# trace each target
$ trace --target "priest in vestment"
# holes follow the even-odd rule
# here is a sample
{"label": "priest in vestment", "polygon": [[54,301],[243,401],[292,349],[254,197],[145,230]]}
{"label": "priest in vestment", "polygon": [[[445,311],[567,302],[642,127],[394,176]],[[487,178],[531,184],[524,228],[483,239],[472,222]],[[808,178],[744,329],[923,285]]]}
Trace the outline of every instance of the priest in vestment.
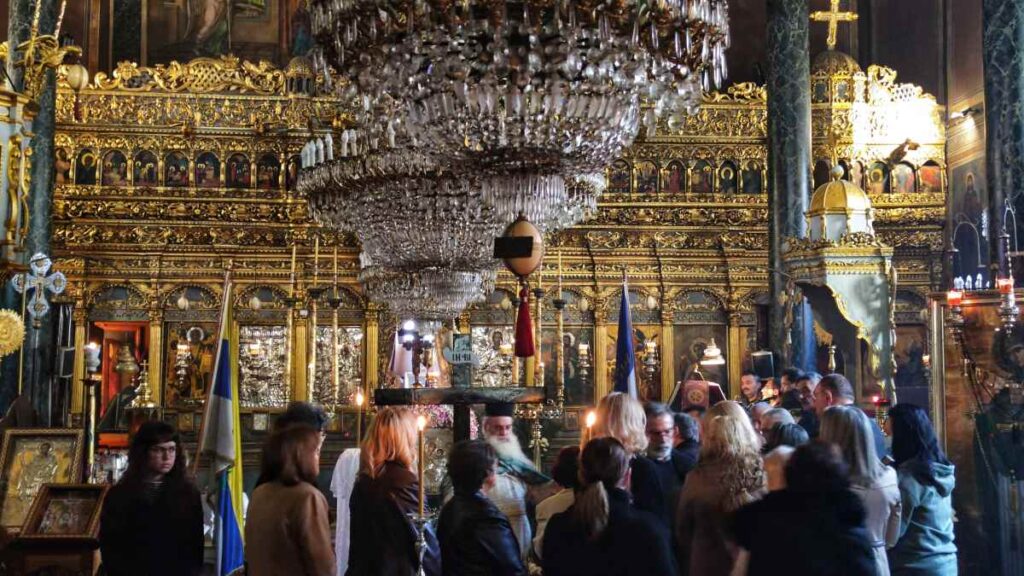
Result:
{"label": "priest in vestment", "polygon": [[557,491],[557,487],[551,479],[539,471],[522,450],[518,439],[514,432],[514,404],[487,404],[483,428],[485,440],[498,452],[496,483],[484,493],[508,519],[516,536],[522,558],[526,561],[532,540],[532,532],[529,516],[529,504],[535,504]]}

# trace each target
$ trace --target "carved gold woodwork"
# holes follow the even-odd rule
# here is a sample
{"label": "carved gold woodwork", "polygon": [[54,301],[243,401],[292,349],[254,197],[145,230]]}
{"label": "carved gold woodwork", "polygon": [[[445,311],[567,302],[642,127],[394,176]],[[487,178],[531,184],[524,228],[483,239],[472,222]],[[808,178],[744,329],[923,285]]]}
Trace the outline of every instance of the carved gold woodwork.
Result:
{"label": "carved gold woodwork", "polygon": [[[310,136],[352,122],[347,103],[333,96],[290,91],[289,71],[227,57],[149,67],[122,62],[112,74],[97,74],[90,85],[76,94],[61,78],[57,101],[57,182],[54,195],[54,243],[57,267],[69,276],[68,294],[82,309],[77,318],[139,318],[151,323],[150,301],[173,302],[171,295],[187,285],[207,289],[219,306],[225,259],[231,258],[236,281],[235,315],[243,329],[260,333],[260,346],[281,346],[288,314],[295,320],[291,340],[271,358],[246,365],[242,396],[246,410],[278,410],[290,399],[328,394],[322,372],[330,363],[319,362],[315,384],[306,387],[310,324],[301,303],[288,307],[291,246],[297,245],[299,298],[312,277],[313,238],[319,238],[322,249],[339,245],[339,283],[356,296],[356,316],[342,322],[346,329],[363,330],[361,359],[345,371],[369,387],[378,385],[392,343],[388,315],[366,302],[356,281],[359,248],[353,238],[322,230],[310,218],[305,199],[291,190],[290,164]],[[671,325],[686,315],[705,315],[708,322],[728,327],[728,342],[719,342],[731,359],[743,353],[755,320],[754,307],[767,281],[767,98],[763,87],[741,83],[720,94],[709,94],[699,113],[672,127],[664,122],[654,137],[642,137],[607,172],[624,188],[603,194],[595,218],[549,238],[548,246],[562,253],[563,289],[591,305],[586,313],[570,313],[592,331],[592,376],[598,396],[607,389],[606,348],[613,325],[608,314],[626,266],[632,288],[661,296],[662,360],[661,387],[664,395],[676,378]],[[878,239],[894,247],[902,288],[929,290],[932,261],[943,245],[945,179],[940,191],[872,194]],[[854,143],[853,104],[814,103],[814,157],[876,162],[885,160],[900,142]],[[923,97],[900,86],[882,69],[864,74],[865,105],[890,99]],[[924,142],[901,160],[918,168],[929,159],[944,157],[936,143]],[[679,300],[695,289],[708,296],[708,309]],[[331,310],[322,304],[316,341],[321,348]],[[544,270],[544,286],[553,286],[558,273],[552,261]],[[197,168],[210,165],[208,153],[220,163],[209,179]],[[150,373],[165,380],[155,390],[166,388],[167,365]],[[511,286],[514,279],[502,272],[498,286]],[[258,311],[249,307],[254,294],[261,300]],[[331,268],[321,260],[321,281]],[[294,382],[283,382],[290,363]],[[76,343],[86,335],[76,329]]]}

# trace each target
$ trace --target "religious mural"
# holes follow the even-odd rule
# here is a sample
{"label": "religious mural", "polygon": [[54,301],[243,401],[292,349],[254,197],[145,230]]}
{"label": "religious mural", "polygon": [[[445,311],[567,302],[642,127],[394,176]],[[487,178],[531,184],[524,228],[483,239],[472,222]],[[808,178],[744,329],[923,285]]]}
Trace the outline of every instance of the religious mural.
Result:
{"label": "religious mural", "polygon": [[88,149],[80,152],[77,158],[75,170],[75,183],[79,185],[94,185],[97,181],[97,172],[98,166],[97,157],[94,151]]}
{"label": "religious mural", "polygon": [[953,276],[964,279],[968,276],[976,277],[980,273],[984,282],[989,282],[987,267],[989,259],[988,222],[984,208],[988,201],[985,185],[985,165],[984,158],[977,158],[952,169],[950,192],[950,203],[952,231],[952,242],[957,251],[954,257],[953,268]]}
{"label": "religious mural", "polygon": [[156,186],[158,183],[158,160],[156,156],[153,152],[144,150],[138,153],[135,158],[133,166],[133,178],[135,186]]}
{"label": "religious mural", "polygon": [[189,162],[185,155],[179,152],[171,152],[165,158],[165,164],[164,168],[165,174],[165,185],[171,187],[183,187],[188,185],[189,181]]}
{"label": "religious mural", "polygon": [[713,190],[713,171],[710,162],[703,160],[699,160],[695,165],[691,173],[691,185],[690,192],[696,194],[710,194]]}
{"label": "religious mural", "polygon": [[630,193],[631,177],[630,165],[622,160],[617,160],[609,167],[607,172],[608,184],[607,191],[611,193]]}
{"label": "religious mural", "polygon": [[933,162],[930,162],[923,165],[918,169],[919,191],[929,193],[939,193],[943,191],[943,171],[941,167]]}
{"label": "religious mural", "polygon": [[763,170],[759,162],[753,161],[749,161],[742,174],[742,190],[744,194],[759,194],[763,192]]}
{"label": "religious mural", "polygon": [[867,185],[866,192],[874,194],[881,194],[887,192],[889,188],[889,169],[885,163],[877,162],[872,164],[867,176]]}
{"label": "religious mural", "polygon": [[220,161],[214,153],[210,152],[204,152],[197,157],[195,165],[195,186],[202,188],[215,188],[220,186],[220,174],[221,168]]}
{"label": "religious mural", "polygon": [[71,170],[72,164],[70,160],[68,151],[62,148],[57,148],[55,155],[55,181],[56,185],[71,184]]}
{"label": "religious mural", "polygon": [[719,193],[728,194],[734,194],[737,190],[737,170],[735,165],[730,161],[725,161],[719,169],[719,184],[718,189]]}
{"label": "religious mural", "polygon": [[663,192],[674,194],[682,193],[685,189],[685,178],[686,170],[685,165],[678,161],[671,161],[665,170],[662,186]]}
{"label": "religious mural", "polygon": [[232,155],[228,158],[226,178],[228,188],[244,189],[251,187],[251,165],[249,159],[243,154],[237,153]]}
{"label": "religious mural", "polygon": [[108,152],[104,155],[102,169],[102,186],[124,186],[128,184],[127,169],[127,160],[124,154],[119,151],[116,150]]}
{"label": "religious mural", "polygon": [[[565,404],[571,406],[593,405],[594,401],[593,370],[591,366],[581,368],[579,343],[590,344],[593,339],[593,331],[592,327],[572,326],[565,326],[562,347],[565,360],[564,367]],[[542,347],[541,360],[544,364],[544,373],[545,383],[549,388],[556,382],[557,372],[557,364],[555,356],[555,349],[557,345],[557,329],[544,327],[542,337]]]}
{"label": "religious mural", "polygon": [[891,174],[891,193],[911,193],[915,191],[915,175],[913,167],[904,163],[898,163],[893,168]]}
{"label": "religious mural", "polygon": [[197,323],[179,322],[166,324],[166,354],[164,362],[165,370],[165,400],[169,406],[195,406],[202,403],[212,381],[217,341],[218,325],[214,323]]}
{"label": "religious mural", "polygon": [[657,167],[653,162],[645,161],[640,161],[635,164],[636,185],[635,187],[637,194],[653,194],[657,192],[658,186],[658,171]]}
{"label": "religious mural", "polygon": [[731,397],[728,384],[728,365],[712,366],[700,366],[699,363],[712,338],[726,356],[726,325],[675,325],[674,330],[674,349],[676,353],[675,366],[676,380],[688,380],[693,379],[693,370],[698,369],[705,380],[720,384],[727,397]]}
{"label": "religious mural", "polygon": [[280,171],[280,161],[272,154],[266,154],[259,158],[257,165],[257,171],[256,176],[257,188],[267,190],[272,189],[276,189],[278,186]]}

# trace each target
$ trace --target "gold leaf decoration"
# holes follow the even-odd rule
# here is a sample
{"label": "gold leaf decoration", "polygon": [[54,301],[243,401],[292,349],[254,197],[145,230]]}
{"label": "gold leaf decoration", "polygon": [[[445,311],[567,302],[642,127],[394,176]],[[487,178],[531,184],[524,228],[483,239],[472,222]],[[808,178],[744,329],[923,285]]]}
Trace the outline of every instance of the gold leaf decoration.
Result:
{"label": "gold leaf decoration", "polygon": [[25,334],[25,329],[23,321],[20,315],[13,311],[5,309],[0,309],[0,357],[6,356],[20,349],[24,340]]}

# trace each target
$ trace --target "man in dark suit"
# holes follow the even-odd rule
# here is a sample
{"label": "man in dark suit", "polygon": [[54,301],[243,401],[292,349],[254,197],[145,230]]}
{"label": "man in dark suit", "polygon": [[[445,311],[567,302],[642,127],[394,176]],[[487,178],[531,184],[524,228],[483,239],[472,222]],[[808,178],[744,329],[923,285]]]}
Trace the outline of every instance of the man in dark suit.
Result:
{"label": "man in dark suit", "polygon": [[[813,391],[813,405],[819,421],[825,411],[831,406],[844,405],[855,405],[856,397],[852,384],[841,374],[833,373],[823,377]],[[871,424],[877,453],[881,459],[888,453],[886,446],[883,432],[875,419],[869,416],[868,419]]]}
{"label": "man in dark suit", "polygon": [[696,450],[699,450],[699,442],[693,437],[696,426],[687,426],[688,439],[679,448],[675,448],[676,430],[676,416],[665,404],[650,402],[644,405],[647,418],[646,431],[649,441],[647,456],[654,463],[663,492],[666,496],[665,501],[668,507],[669,519],[674,517],[678,497],[688,472],[696,466]]}

